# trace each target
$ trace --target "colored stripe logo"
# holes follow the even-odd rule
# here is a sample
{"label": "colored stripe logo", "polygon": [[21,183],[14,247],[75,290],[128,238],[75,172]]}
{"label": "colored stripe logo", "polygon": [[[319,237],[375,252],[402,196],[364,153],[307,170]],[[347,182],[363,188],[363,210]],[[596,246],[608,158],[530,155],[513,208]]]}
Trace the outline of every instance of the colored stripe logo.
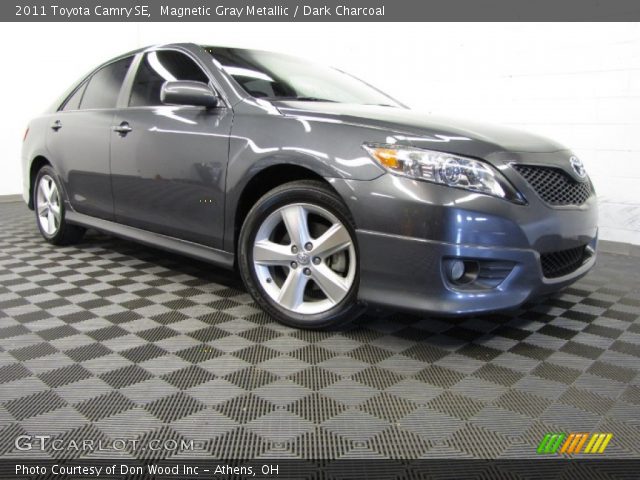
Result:
{"label": "colored stripe logo", "polygon": [[613,435],[610,433],[603,433],[599,434],[594,434],[589,441],[585,449],[584,453],[596,453],[600,454],[604,452]]}
{"label": "colored stripe logo", "polygon": [[567,434],[559,432],[560,433],[547,433],[540,443],[537,449],[537,454],[577,454],[581,453],[588,454],[603,454],[613,436],[613,433],[573,433]]}
{"label": "colored stripe logo", "polygon": [[570,434],[560,450],[560,453],[575,454],[579,453],[582,449],[586,441],[590,434],[584,433],[573,433]]}
{"label": "colored stripe logo", "polygon": [[560,446],[566,435],[563,433],[549,433],[545,435],[542,441],[538,447],[537,452],[539,454],[552,454],[556,452]]}

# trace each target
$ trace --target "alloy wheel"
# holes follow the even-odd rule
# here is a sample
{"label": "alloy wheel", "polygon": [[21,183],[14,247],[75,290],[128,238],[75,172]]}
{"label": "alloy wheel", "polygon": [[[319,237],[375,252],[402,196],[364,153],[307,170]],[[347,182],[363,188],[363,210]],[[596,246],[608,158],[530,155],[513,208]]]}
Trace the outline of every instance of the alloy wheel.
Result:
{"label": "alloy wheel", "polygon": [[356,274],[356,256],[353,239],[348,229],[335,215],[320,206],[304,203],[296,203],[284,206],[271,213],[261,224],[256,235],[253,247],[253,267],[262,289],[281,307],[299,314],[316,314],[326,312],[341,302],[348,294],[354,282]]}
{"label": "alloy wheel", "polygon": [[51,176],[47,175],[43,175],[38,184],[36,198],[36,207],[40,226],[43,232],[49,237],[53,237],[58,231],[60,227],[62,217],[61,204],[59,191],[55,182]]}

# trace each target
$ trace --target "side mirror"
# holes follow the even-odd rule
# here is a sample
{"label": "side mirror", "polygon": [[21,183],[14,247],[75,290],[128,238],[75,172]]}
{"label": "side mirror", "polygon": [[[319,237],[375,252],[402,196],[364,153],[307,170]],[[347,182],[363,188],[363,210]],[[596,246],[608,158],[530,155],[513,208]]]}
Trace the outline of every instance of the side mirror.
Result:
{"label": "side mirror", "polygon": [[218,97],[210,86],[202,82],[192,81],[166,81],[163,85],[161,89],[160,99],[163,104],[200,106],[211,108],[218,106]]}

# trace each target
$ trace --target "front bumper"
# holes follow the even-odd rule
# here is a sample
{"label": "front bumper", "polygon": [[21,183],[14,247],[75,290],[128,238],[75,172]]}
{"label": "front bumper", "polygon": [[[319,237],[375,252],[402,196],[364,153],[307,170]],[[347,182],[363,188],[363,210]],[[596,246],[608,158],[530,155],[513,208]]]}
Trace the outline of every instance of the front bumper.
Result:
{"label": "front bumper", "polygon": [[[357,234],[361,261],[359,298],[366,303],[444,315],[466,315],[514,308],[532,299],[558,291],[585,275],[595,264],[595,254],[591,255],[574,271],[561,277],[549,279],[544,277],[540,261],[540,253],[532,249],[497,248],[453,244],[359,230]],[[513,262],[513,268],[503,281],[494,288],[457,287],[447,280],[442,261],[447,258],[465,258],[479,260],[496,260]],[[595,252],[596,238],[588,246]]]}
{"label": "front bumper", "polygon": [[[527,191],[528,205],[518,205],[501,199],[386,174],[372,181],[334,180],[332,184],[345,200],[355,220],[359,245],[360,277],[359,298],[366,303],[444,315],[466,315],[514,308],[528,301],[560,290],[586,274],[595,264],[597,240],[597,209],[595,196],[590,197],[581,207],[553,208]],[[505,278],[492,287],[468,285],[461,286],[451,282],[444,267],[448,259],[468,259],[478,262],[501,262],[512,266]],[[568,273],[554,278],[545,278],[540,256],[581,247],[588,253],[578,265]]]}

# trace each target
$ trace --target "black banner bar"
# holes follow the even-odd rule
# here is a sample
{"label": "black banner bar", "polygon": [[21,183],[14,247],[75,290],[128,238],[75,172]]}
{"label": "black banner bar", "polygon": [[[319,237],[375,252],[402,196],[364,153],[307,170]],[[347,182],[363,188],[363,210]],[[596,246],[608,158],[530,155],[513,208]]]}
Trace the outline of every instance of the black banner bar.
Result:
{"label": "black banner bar", "polygon": [[193,460],[127,460],[123,459],[81,460],[39,460],[28,459],[0,460],[0,477],[4,480],[83,480],[92,479],[115,480],[156,480],[231,479],[332,479],[340,480],[355,479],[381,480],[392,479],[509,479],[536,480],[560,478],[565,479],[637,479],[640,468],[640,459],[572,458],[540,456],[536,458],[517,460],[471,460],[467,459],[401,460],[364,459],[330,460],[275,459],[218,461],[213,459]]}
{"label": "black banner bar", "polygon": [[172,21],[231,22],[292,21],[301,22],[314,21],[331,22],[354,21],[423,21],[640,21],[640,3],[636,0],[412,0],[163,0],[58,0],[44,2],[39,0],[0,1],[0,22],[92,22],[97,21],[120,22],[168,22]]}

